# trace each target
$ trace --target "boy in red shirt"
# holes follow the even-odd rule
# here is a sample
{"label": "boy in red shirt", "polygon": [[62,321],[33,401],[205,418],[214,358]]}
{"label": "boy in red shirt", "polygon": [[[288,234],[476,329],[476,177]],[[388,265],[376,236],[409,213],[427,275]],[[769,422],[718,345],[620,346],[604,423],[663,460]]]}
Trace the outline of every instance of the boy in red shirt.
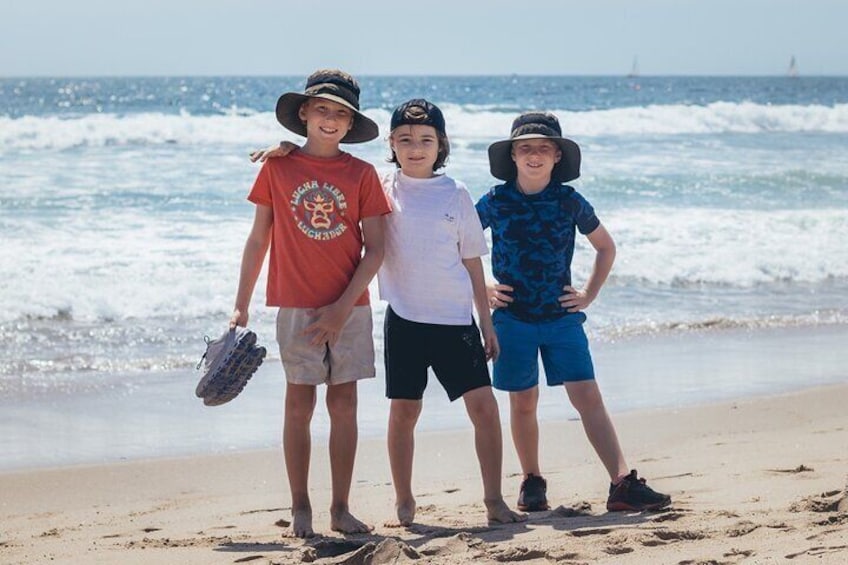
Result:
{"label": "boy in red shirt", "polygon": [[313,536],[312,513],[308,490],[308,475],[311,447],[310,424],[315,405],[317,384],[327,384],[326,401],[331,424],[329,443],[332,480],[331,529],[344,533],[362,533],[372,529],[351,514],[348,505],[357,440],[357,380],[376,376],[368,286],[382,262],[384,250],[383,216],[391,210],[373,166],[340,150],[339,144],[366,142],[378,137],[378,126],[359,111],[359,86],[354,78],[340,70],[319,70],[308,77],[304,94],[289,92],[279,98],[275,114],[284,127],[307,138],[303,147],[282,158],[269,160],[264,164],[247,199],[256,204],[254,222],[243,252],[240,281],[230,326],[247,326],[249,302],[270,245],[266,305],[278,307],[277,339],[287,380],[283,438],[283,447],[292,499],[292,533],[300,538]]}

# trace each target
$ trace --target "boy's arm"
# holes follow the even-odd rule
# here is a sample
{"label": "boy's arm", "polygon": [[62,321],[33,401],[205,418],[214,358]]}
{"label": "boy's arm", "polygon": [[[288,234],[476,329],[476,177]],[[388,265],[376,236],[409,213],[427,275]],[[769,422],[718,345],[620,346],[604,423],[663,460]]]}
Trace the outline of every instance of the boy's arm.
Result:
{"label": "boy's arm", "polygon": [[311,341],[314,346],[324,343],[334,344],[344,324],[347,320],[358,299],[365,291],[381,265],[384,255],[384,216],[373,216],[362,219],[362,230],[364,242],[364,253],[351,279],[342,295],[333,303],[317,309],[320,317],[303,331],[307,334],[312,333],[313,337]]}
{"label": "boy's arm", "polygon": [[496,359],[499,354],[499,345],[496,334],[494,330],[490,311],[486,285],[481,257],[462,259],[462,262],[469,274],[471,280],[475,306],[478,314],[479,323],[487,359]]}
{"label": "boy's arm", "polygon": [[270,146],[264,149],[256,150],[252,151],[249,155],[250,161],[254,162],[258,161],[264,163],[269,158],[283,157],[300,147],[297,145],[288,141],[281,141],[279,144]]}
{"label": "boy's arm", "polygon": [[560,304],[570,312],[585,310],[598,295],[610,272],[616,255],[616,247],[613,239],[603,225],[599,224],[597,228],[586,236],[589,241],[596,251],[594,266],[582,290],[578,290],[569,285],[564,287],[565,294],[559,297]]}
{"label": "boy's arm", "polygon": [[273,212],[271,207],[263,205],[256,205],[254,221],[243,251],[238,289],[233,313],[230,322],[230,327],[240,326],[246,327],[249,317],[249,304],[270,243],[273,220]]}

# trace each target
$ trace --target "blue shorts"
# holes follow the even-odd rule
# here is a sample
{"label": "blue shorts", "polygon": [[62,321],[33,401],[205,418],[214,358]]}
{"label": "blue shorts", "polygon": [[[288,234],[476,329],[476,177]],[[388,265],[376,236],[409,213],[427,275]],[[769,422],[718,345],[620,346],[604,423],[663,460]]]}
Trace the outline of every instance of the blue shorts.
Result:
{"label": "blue shorts", "polygon": [[501,352],[494,365],[493,385],[496,389],[514,392],[528,390],[538,385],[539,379],[538,359],[541,354],[548,386],[557,386],[567,382],[590,380],[596,378],[586,336],[582,324],[587,318],[582,312],[555,320],[539,322],[524,322],[502,310],[494,310],[493,320]]}

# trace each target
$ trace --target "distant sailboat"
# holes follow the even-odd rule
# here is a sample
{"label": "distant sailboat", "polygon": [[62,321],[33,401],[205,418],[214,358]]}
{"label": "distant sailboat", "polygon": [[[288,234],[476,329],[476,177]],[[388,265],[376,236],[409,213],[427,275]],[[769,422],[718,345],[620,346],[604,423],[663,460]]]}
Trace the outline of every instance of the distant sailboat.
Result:
{"label": "distant sailboat", "polygon": [[634,78],[639,76],[639,74],[638,57],[634,57],[631,70],[626,76],[628,77],[626,78]]}
{"label": "distant sailboat", "polygon": [[792,54],[790,61],[787,73],[788,77],[795,78],[799,76],[799,73],[797,65],[795,56]]}

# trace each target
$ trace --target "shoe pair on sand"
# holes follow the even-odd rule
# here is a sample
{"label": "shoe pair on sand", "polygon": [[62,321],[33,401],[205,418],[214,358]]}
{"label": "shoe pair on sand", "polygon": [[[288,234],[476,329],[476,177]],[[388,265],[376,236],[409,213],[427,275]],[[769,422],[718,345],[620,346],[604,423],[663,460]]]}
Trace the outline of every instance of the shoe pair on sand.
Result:
{"label": "shoe pair on sand", "polygon": [[[659,493],[648,487],[644,478],[639,478],[635,469],[631,470],[630,474],[625,477],[617,484],[610,484],[609,495],[606,505],[607,511],[634,511],[655,510],[668,506],[671,502],[671,496]],[[517,506],[521,511],[541,511],[550,509],[546,496],[546,480],[542,477],[531,474],[524,479],[521,485]]]}

